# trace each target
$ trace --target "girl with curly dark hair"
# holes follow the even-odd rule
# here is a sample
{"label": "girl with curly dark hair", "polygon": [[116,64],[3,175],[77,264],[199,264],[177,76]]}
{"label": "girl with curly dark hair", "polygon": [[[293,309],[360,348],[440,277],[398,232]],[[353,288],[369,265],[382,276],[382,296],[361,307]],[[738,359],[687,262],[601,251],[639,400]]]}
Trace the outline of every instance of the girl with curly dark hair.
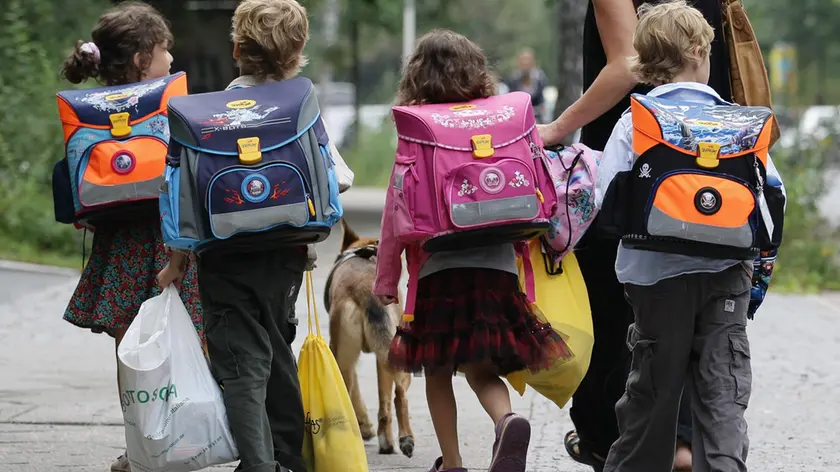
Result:
{"label": "girl with curly dark hair", "polygon": [[[157,204],[153,202],[144,207],[137,218],[123,221],[94,221],[95,230],[91,255],[64,315],[65,320],[77,326],[114,337],[117,347],[143,302],[159,293],[155,276],[166,266],[168,259],[161,235]],[[121,85],[163,77],[169,74],[172,57],[168,51],[174,41],[164,16],[151,6],[140,2],[124,2],[102,15],[91,34],[92,41],[79,41],[71,54],[66,60],[61,73],[71,84],[93,79],[104,85]],[[195,265],[188,261],[186,274],[180,285],[180,294],[192,317],[199,334],[203,338]],[[129,460],[123,454],[111,466],[112,472],[130,472]]]}
{"label": "girl with curly dark hair", "polygon": [[[499,376],[525,369],[538,370],[571,353],[565,343],[551,327],[537,319],[519,285],[516,253],[513,244],[504,244],[431,254],[419,270],[413,321],[399,328],[391,346],[390,361],[393,368],[413,372],[425,371],[427,401],[442,454],[430,471],[465,472],[460,454],[457,427],[457,409],[452,382],[453,370],[461,370],[497,429],[490,472],[524,472],[530,433],[529,420],[512,412],[508,388]],[[483,51],[466,37],[447,30],[435,30],[422,37],[406,65],[396,100],[400,105],[417,105],[466,102],[495,95],[495,83]],[[377,262],[377,275],[374,292],[385,306],[397,302],[401,250],[391,231],[383,230]],[[393,202],[386,202],[382,228],[390,228]],[[412,247],[407,250],[407,259],[414,260],[419,249]]]}

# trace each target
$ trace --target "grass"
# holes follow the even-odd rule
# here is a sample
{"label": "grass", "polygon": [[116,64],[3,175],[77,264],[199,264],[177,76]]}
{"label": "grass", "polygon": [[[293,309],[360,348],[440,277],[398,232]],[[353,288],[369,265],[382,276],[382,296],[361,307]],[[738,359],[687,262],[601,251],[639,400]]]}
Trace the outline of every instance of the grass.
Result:
{"label": "grass", "polygon": [[71,255],[54,251],[38,249],[31,244],[9,238],[4,235],[0,235],[0,259],[21,262],[76,269],[81,269],[82,263],[82,259],[81,246],[79,249],[79,253],[75,255]]}

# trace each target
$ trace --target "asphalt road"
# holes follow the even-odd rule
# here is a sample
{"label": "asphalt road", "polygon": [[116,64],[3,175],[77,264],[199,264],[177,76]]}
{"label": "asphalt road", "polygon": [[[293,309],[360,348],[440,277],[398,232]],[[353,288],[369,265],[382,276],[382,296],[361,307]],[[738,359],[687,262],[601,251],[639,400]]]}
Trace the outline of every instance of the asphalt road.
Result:
{"label": "asphalt road", "polygon": [[[76,275],[34,272],[0,268],[0,467],[0,472],[108,471],[108,464],[124,449],[120,410],[117,404],[113,342],[106,335],[94,335],[63,322],[60,317],[76,283]],[[781,296],[772,294],[749,328],[754,374],[754,389],[748,415],[752,443],[749,462],[751,470],[763,472],[789,472],[840,471],[840,452],[838,448],[840,416],[840,295]],[[571,426],[567,413],[530,391],[523,397],[514,396],[516,410],[531,419],[534,431],[527,470],[535,472],[589,472],[571,461],[562,449],[562,436]],[[425,403],[423,378],[415,378],[409,394],[412,423],[417,439],[416,455],[412,460],[399,455],[378,455],[375,441],[367,444],[371,470],[425,472],[439,453]],[[464,459],[472,471],[486,470],[489,464],[493,427],[462,378],[455,378]],[[359,361],[360,380],[369,410],[374,416],[377,402],[374,362],[369,356]],[[322,290],[328,268],[337,251],[337,234],[319,247],[320,265],[316,270],[316,289]],[[370,219],[356,228],[364,235],[376,236],[375,222]],[[305,299],[298,300],[298,314],[306,314]],[[303,336],[299,336],[294,348],[299,351]],[[326,334],[327,316],[322,316],[322,326]]]}

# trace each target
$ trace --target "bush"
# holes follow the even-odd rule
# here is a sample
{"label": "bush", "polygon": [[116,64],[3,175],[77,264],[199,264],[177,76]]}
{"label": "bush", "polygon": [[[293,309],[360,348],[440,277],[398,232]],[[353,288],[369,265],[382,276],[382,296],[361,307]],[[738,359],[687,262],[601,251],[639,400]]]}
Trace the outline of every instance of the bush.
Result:
{"label": "bush", "polygon": [[51,185],[52,165],[61,158],[64,151],[61,127],[56,110],[56,92],[71,85],[61,82],[58,72],[65,56],[78,38],[88,37],[90,28],[96,17],[110,3],[103,0],[68,0],[61,2],[46,0],[7,0],[0,21],[0,62],[5,65],[0,70],[0,149],[0,237],[0,258],[33,259],[37,261],[63,261],[63,256],[72,256],[73,264],[78,264],[81,235],[70,226],[54,222]]}
{"label": "bush", "polygon": [[840,290],[840,231],[820,214],[820,202],[827,185],[835,184],[827,180],[828,171],[838,169],[838,142],[836,137],[829,137],[819,142],[800,140],[800,145],[791,149],[779,150],[772,156],[785,184],[787,195],[783,244],[779,251],[778,263],[774,271],[772,286],[774,290],[798,291]]}
{"label": "bush", "polygon": [[363,128],[356,144],[345,149],[341,150],[342,156],[355,174],[354,186],[363,187],[388,187],[396,149],[396,132],[393,124],[388,118],[379,129]]}

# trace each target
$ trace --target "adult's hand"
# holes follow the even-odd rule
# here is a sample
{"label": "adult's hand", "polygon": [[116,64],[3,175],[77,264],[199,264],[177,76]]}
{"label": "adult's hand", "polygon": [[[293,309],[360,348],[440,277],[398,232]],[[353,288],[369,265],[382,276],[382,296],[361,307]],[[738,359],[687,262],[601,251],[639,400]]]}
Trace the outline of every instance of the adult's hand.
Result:
{"label": "adult's hand", "polygon": [[552,122],[552,124],[541,125],[537,125],[537,129],[540,136],[543,142],[544,146],[548,147],[556,145],[562,141],[565,136],[558,129],[558,127],[554,126]]}
{"label": "adult's hand", "polygon": [[592,0],[599,33],[607,59],[606,65],[580,99],[570,106],[552,123],[543,127],[539,131],[546,147],[559,144],[563,138],[596,119],[611,109],[639,83],[629,68],[628,59],[636,54],[632,44],[632,40],[637,21],[636,11],[632,0]]}

